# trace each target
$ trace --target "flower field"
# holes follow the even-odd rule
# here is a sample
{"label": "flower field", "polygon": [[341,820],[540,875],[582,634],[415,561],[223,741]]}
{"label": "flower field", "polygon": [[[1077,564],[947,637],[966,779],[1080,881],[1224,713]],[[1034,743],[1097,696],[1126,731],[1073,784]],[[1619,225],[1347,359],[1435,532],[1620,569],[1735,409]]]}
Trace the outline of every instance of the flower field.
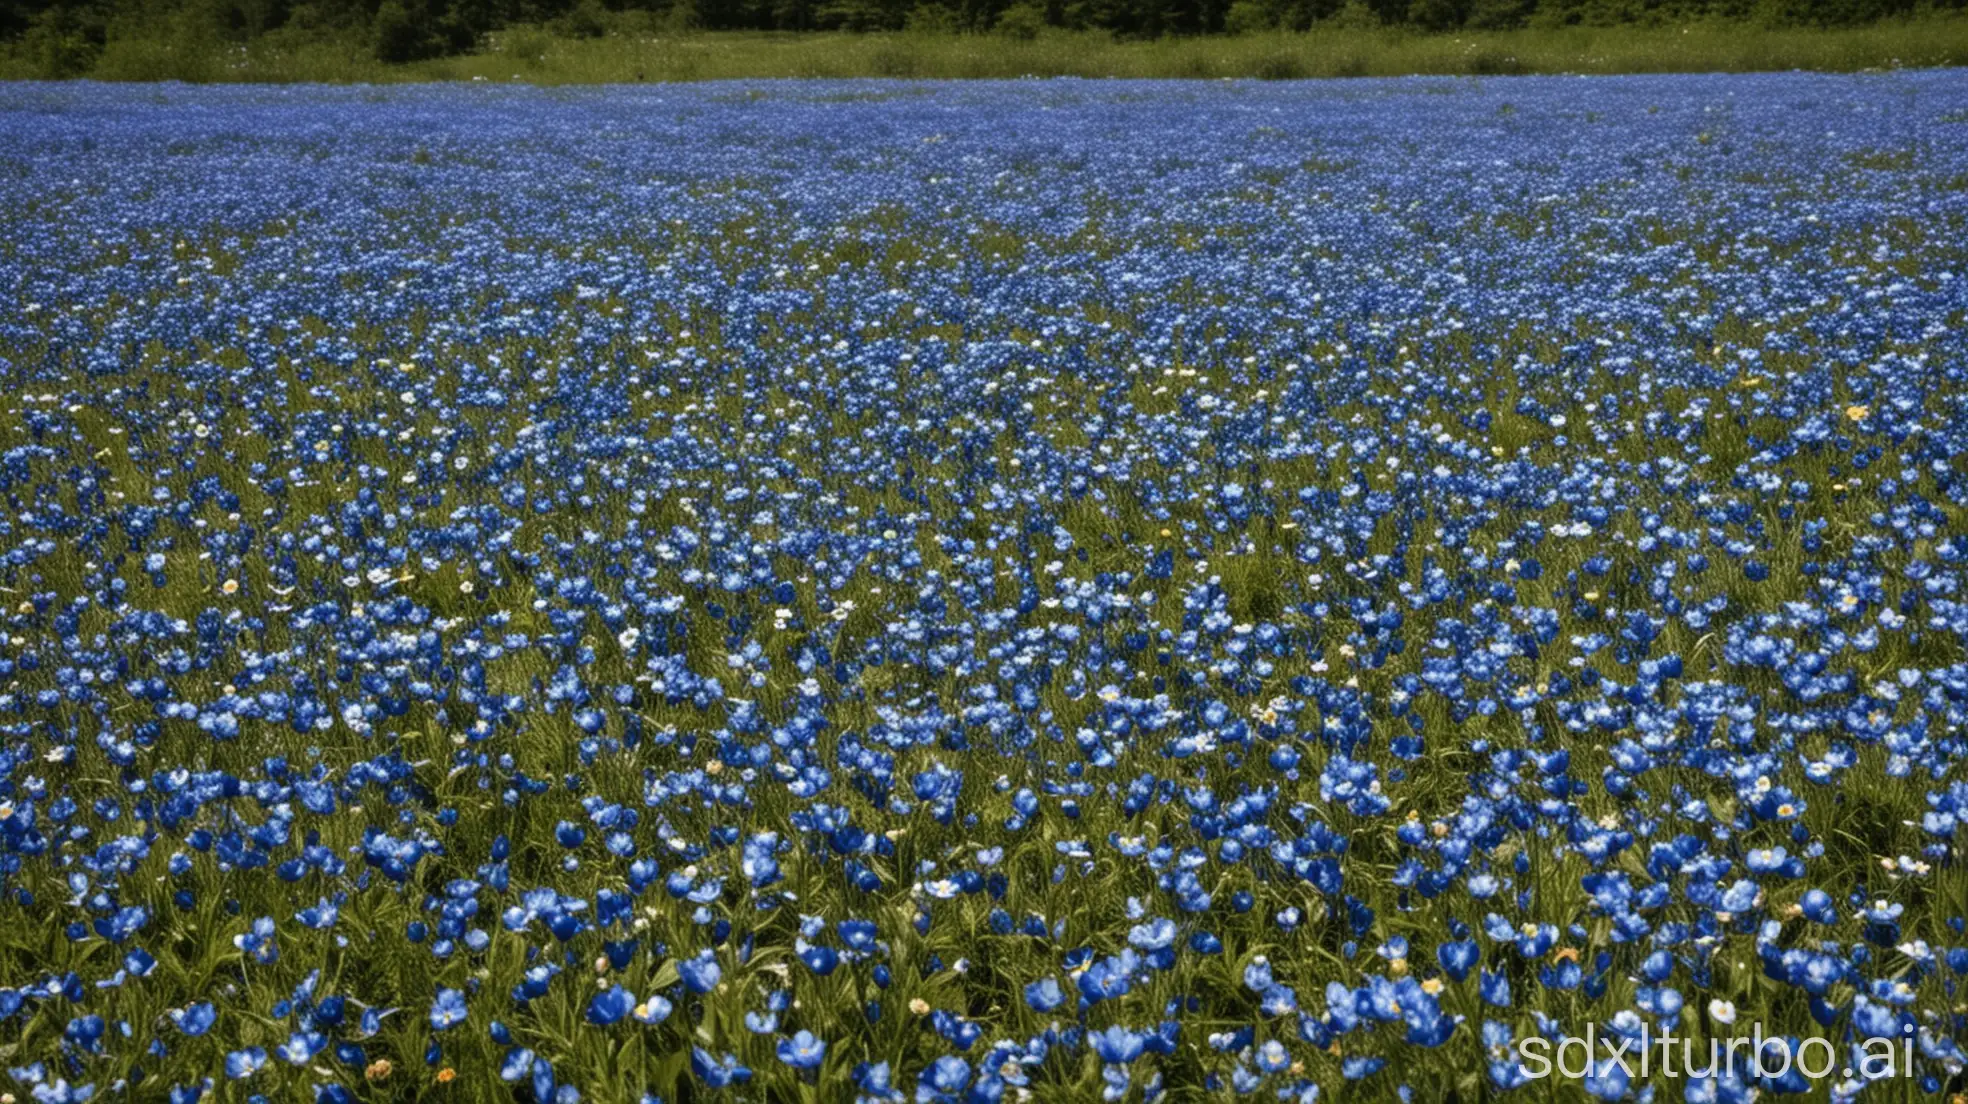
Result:
{"label": "flower field", "polygon": [[[1938,73],[1316,82],[737,83],[668,88],[0,86],[0,1090],[31,1101],[990,1101],[1943,1099],[1968,1089],[1968,373],[1968,78]],[[1532,1071],[1527,1038],[1747,1035],[1750,1028],[1835,1049],[1832,1073]],[[1889,1073],[1861,1062],[1869,1042],[1906,1058]]]}

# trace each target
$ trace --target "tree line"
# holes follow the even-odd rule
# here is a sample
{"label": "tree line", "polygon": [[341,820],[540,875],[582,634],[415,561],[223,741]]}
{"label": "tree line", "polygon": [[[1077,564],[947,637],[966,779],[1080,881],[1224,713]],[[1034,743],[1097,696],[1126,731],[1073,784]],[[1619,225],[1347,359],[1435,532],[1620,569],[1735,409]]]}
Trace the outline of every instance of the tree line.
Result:
{"label": "tree line", "polygon": [[1311,31],[1330,24],[1404,26],[1433,31],[1571,26],[1663,25],[1706,20],[1751,21],[1780,25],[1839,26],[1967,6],[1968,0],[0,0],[0,40],[31,56],[49,76],[82,73],[109,41],[121,36],[154,36],[243,46],[258,41],[357,40],[384,62],[408,61],[474,50],[502,30],[524,26],[573,37],[595,37],[626,30],[908,31],[1036,36],[1049,28],[1105,32],[1124,38],[1284,30]]}

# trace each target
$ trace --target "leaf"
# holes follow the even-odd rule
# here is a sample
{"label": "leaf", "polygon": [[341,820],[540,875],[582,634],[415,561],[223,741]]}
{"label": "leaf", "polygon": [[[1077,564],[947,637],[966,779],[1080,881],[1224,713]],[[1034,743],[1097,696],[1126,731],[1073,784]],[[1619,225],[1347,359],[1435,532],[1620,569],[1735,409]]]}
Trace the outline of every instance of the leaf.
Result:
{"label": "leaf", "polygon": [[653,991],[662,991],[680,982],[680,975],[675,959],[669,959],[656,972],[652,978],[650,984]]}

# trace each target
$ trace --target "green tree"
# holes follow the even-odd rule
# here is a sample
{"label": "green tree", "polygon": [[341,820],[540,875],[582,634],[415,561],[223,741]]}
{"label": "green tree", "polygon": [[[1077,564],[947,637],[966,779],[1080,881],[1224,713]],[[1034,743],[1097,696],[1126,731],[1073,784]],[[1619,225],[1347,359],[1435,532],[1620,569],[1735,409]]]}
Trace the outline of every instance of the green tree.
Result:
{"label": "green tree", "polygon": [[555,29],[567,36],[577,38],[598,38],[605,35],[609,28],[609,14],[598,0],[580,0],[562,14],[555,24]]}
{"label": "green tree", "polygon": [[38,12],[22,36],[21,48],[44,76],[57,79],[85,75],[102,51],[107,39],[107,12],[95,5],[58,2]]}
{"label": "green tree", "polygon": [[421,59],[434,53],[434,40],[427,27],[401,0],[386,0],[378,9],[371,28],[376,58],[385,62],[398,63]]}
{"label": "green tree", "polygon": [[1427,30],[1442,31],[1461,26],[1465,14],[1458,0],[1411,0],[1407,7],[1406,19]]}
{"label": "green tree", "polygon": [[1009,38],[1027,41],[1037,38],[1045,28],[1045,19],[1043,11],[1035,5],[1027,2],[1020,2],[1007,9],[998,16],[993,28],[995,32]]}

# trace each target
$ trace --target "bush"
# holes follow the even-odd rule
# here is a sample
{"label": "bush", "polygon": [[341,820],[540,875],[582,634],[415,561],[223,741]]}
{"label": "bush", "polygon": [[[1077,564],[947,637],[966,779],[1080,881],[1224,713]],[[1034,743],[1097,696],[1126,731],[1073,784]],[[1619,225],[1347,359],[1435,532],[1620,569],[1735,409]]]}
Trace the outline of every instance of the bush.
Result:
{"label": "bush", "polygon": [[921,3],[909,11],[905,23],[905,29],[911,33],[944,34],[954,33],[958,28],[955,14],[945,5],[933,3]]}
{"label": "bush", "polygon": [[1767,25],[1836,27],[1862,24],[1909,13],[1913,6],[1908,0],[1761,0],[1754,9],[1759,20]]}
{"label": "bush", "polygon": [[1338,14],[1344,6],[1339,0],[1285,0],[1281,3],[1276,0],[1265,0],[1265,7],[1271,14],[1271,25],[1295,31],[1306,31],[1319,21],[1328,19]]}
{"label": "bush", "polygon": [[706,23],[701,3],[697,0],[674,0],[666,11],[655,22],[661,33],[678,34],[687,33],[703,29]]}
{"label": "bush", "polygon": [[1478,30],[1505,30],[1521,28],[1526,23],[1532,5],[1525,0],[1474,0],[1465,25]]}
{"label": "bush", "polygon": [[608,14],[597,0],[580,0],[557,21],[556,28],[562,34],[575,38],[589,39],[603,37],[609,31]]}
{"label": "bush", "polygon": [[20,54],[32,64],[40,76],[57,79],[81,76],[89,72],[103,48],[107,32],[100,22],[84,20],[68,7],[59,5],[45,10],[21,39],[19,45]]}
{"label": "bush", "polygon": [[1377,12],[1361,0],[1349,0],[1322,24],[1335,30],[1363,30],[1382,26],[1385,21]]}
{"label": "bush", "polygon": [[1264,6],[1251,0],[1236,0],[1226,12],[1224,30],[1232,34],[1249,34],[1271,29],[1275,22]]}
{"label": "bush", "polygon": [[398,0],[386,0],[377,11],[372,27],[376,58],[387,63],[403,63],[427,57],[434,52],[432,37],[425,26]]}
{"label": "bush", "polygon": [[1440,31],[1459,27],[1463,22],[1464,14],[1457,0],[1412,0],[1407,7],[1407,16],[1410,21],[1427,30]]}
{"label": "bush", "polygon": [[999,34],[1015,40],[1028,41],[1038,38],[1046,26],[1044,14],[1037,6],[1027,3],[1019,3],[1009,8],[998,17],[993,29]]}

